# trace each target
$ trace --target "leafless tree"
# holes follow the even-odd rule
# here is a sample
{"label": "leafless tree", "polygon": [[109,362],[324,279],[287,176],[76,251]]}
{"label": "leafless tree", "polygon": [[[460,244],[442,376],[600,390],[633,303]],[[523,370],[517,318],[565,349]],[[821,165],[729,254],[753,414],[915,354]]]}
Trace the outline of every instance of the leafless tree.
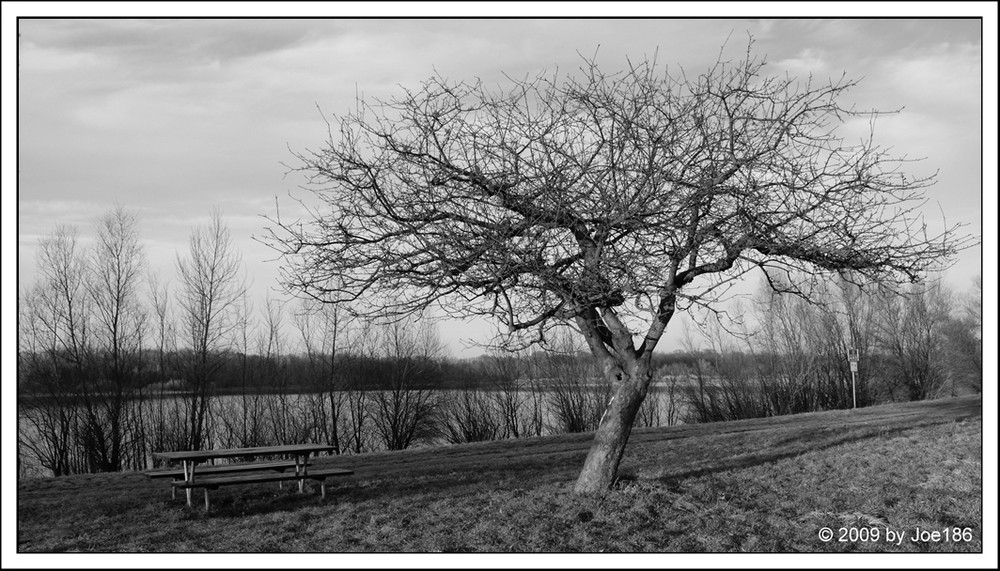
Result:
{"label": "leafless tree", "polygon": [[149,304],[153,311],[153,328],[155,336],[155,352],[156,356],[155,377],[161,384],[169,380],[174,368],[170,355],[176,352],[176,325],[173,321],[169,306],[169,290],[167,284],[162,282],[157,273],[150,273],[146,280],[149,286]]}
{"label": "leafless tree", "polygon": [[166,398],[164,392],[169,381],[176,379],[179,373],[177,358],[177,327],[170,304],[170,295],[168,284],[162,281],[158,274],[150,273],[147,279],[149,287],[149,304],[153,311],[153,329],[155,337],[155,370],[153,377],[158,383],[147,386],[145,390],[148,397],[145,430],[147,444],[151,451],[176,450],[186,446],[185,424],[181,408],[174,399]]}
{"label": "leafless tree", "polygon": [[483,363],[493,402],[502,422],[499,431],[500,438],[516,438],[541,435],[544,427],[544,394],[537,379],[530,378],[529,363],[526,355],[494,348],[484,359]]}
{"label": "leafless tree", "polygon": [[295,325],[301,337],[309,365],[310,387],[315,390],[318,400],[310,405],[325,442],[335,447],[338,455],[343,448],[340,428],[345,416],[346,384],[339,366],[338,353],[346,341],[348,316],[346,311],[337,305],[318,303],[314,300],[304,299],[294,315]]}
{"label": "leafless tree", "polygon": [[818,392],[816,384],[818,369],[822,367],[821,354],[816,352],[818,335],[817,307],[807,300],[792,295],[777,293],[768,288],[760,292],[757,302],[754,306],[758,313],[759,330],[748,345],[757,346],[756,356],[759,363],[755,380],[759,385],[759,389],[768,414],[781,415],[815,410],[815,400]]}
{"label": "leafless tree", "polygon": [[439,423],[441,431],[448,442],[457,443],[488,441],[497,439],[502,433],[502,418],[489,393],[473,387],[463,387],[449,393],[444,399],[441,407]]}
{"label": "leafless tree", "polygon": [[140,393],[141,354],[147,317],[141,293],[146,258],[139,237],[138,218],[119,205],[98,219],[96,226],[96,241],[88,256],[87,290],[93,313],[93,337],[95,346],[97,375],[95,382],[81,384],[82,419],[81,434],[89,465],[96,471],[118,471],[126,467],[136,469],[145,467],[145,452]]}
{"label": "leafless tree", "polygon": [[261,360],[260,365],[262,378],[260,386],[267,391],[269,397],[265,399],[270,439],[277,444],[291,443],[308,441],[311,429],[308,425],[309,420],[301,409],[302,403],[298,395],[289,394],[288,374],[284,359],[286,341],[283,326],[284,304],[268,295],[263,306],[263,328],[259,335],[257,353]]}
{"label": "leafless tree", "polygon": [[951,295],[939,281],[926,284],[914,284],[905,295],[886,295],[882,296],[878,335],[881,348],[888,355],[890,371],[894,379],[906,392],[910,400],[920,400],[939,397],[947,390],[948,371],[945,358],[947,343],[945,334],[951,311]]}
{"label": "leafless tree", "polygon": [[54,322],[53,316],[42,314],[54,306],[43,299],[44,289],[37,286],[19,291],[18,312],[18,465],[29,466],[36,462],[57,476],[73,473],[75,465],[74,431],[78,421],[78,410],[75,391],[70,377],[61,373],[59,364],[60,348],[59,338],[49,325]]}
{"label": "leafless tree", "polygon": [[540,378],[547,397],[551,429],[556,433],[567,432],[571,433],[591,431],[597,428],[611,394],[612,386],[608,379],[602,375],[582,341],[572,336],[569,331],[565,330],[550,334],[546,351],[536,361],[536,376]]}
{"label": "leafless tree", "polygon": [[93,365],[89,299],[86,295],[86,262],[79,244],[79,234],[76,228],[67,226],[58,226],[53,234],[40,241],[38,270],[41,275],[41,302],[48,306],[40,315],[45,319],[45,325],[58,353],[57,357],[71,369],[72,378],[69,390],[77,391],[80,383],[88,382],[93,375]]}
{"label": "leafless tree", "polygon": [[654,379],[658,380],[660,387],[655,404],[646,404],[651,400],[647,397],[640,409],[638,414],[641,424],[647,426],[669,426],[677,424],[681,418],[682,405],[681,398],[682,387],[680,382],[687,377],[683,367],[675,366],[661,366],[654,375]]}
{"label": "leafless tree", "polygon": [[370,319],[357,320],[353,334],[348,340],[347,348],[354,356],[342,368],[344,383],[345,400],[347,408],[344,420],[345,452],[362,453],[371,446],[371,432],[370,427],[372,416],[370,412],[371,405],[370,392],[377,383],[375,361],[380,351],[377,329]]}
{"label": "leafless tree", "polygon": [[[831,282],[831,304],[834,311],[826,311],[819,319],[825,325],[821,351],[825,350],[827,382],[839,387],[839,395],[832,397],[828,394],[828,402],[822,404],[823,408],[847,407],[849,391],[857,394],[849,396],[860,407],[891,400],[891,388],[886,381],[885,363],[880,354],[879,339],[879,313],[882,306],[882,295],[890,293],[876,283],[863,288],[844,279]],[[849,389],[849,382],[851,378],[850,363],[845,358],[847,350],[854,348],[859,356],[858,369],[854,376],[855,388]]]}
{"label": "leafless tree", "polygon": [[231,398],[217,399],[213,410],[217,413],[211,415],[223,447],[250,447],[276,444],[268,433],[267,400],[263,386],[265,375],[265,367],[258,352],[264,344],[259,338],[253,339],[257,322],[253,317],[253,305],[248,291],[244,290],[234,307],[232,318],[234,323],[232,348],[238,362],[239,394]]}
{"label": "leafless tree", "polygon": [[431,435],[438,406],[438,394],[429,376],[433,374],[434,361],[442,352],[442,346],[434,325],[426,321],[415,323],[398,320],[384,325],[381,336],[383,356],[388,366],[381,370],[371,394],[371,401],[373,405],[372,422],[386,450],[400,450],[410,447],[419,437]]}
{"label": "leafless tree", "polygon": [[656,369],[646,397],[641,405],[634,422],[636,426],[645,427],[656,427],[673,425],[679,422],[680,418],[682,385],[681,381],[686,375],[683,366],[664,365]]}
{"label": "leafless tree", "polygon": [[951,395],[956,395],[960,385],[964,385],[976,392],[982,392],[983,370],[982,293],[982,275],[974,278],[971,290],[962,295],[958,300],[958,307],[955,315],[950,316],[944,328],[947,339],[946,353],[951,381]]}
{"label": "leafless tree", "polygon": [[607,74],[589,59],[576,74],[561,80],[555,73],[509,80],[507,87],[452,81],[439,76],[384,102],[359,100],[355,110],[329,120],[330,140],[321,150],[302,152],[293,168],[303,173],[321,207],[301,202],[311,213],[306,221],[274,218],[268,242],[285,256],[287,287],[328,302],[350,302],[360,311],[410,313],[438,303],[454,315],[490,315],[507,325],[512,342],[542,340],[550,327],[569,323],[580,331],[614,391],[576,485],[580,493],[606,490],[613,482],[636,415],[651,382],[651,355],[675,312],[697,304],[711,305],[732,281],[759,267],[816,273],[850,271],[859,277],[906,281],[918,279],[926,269],[964,245],[952,228],[928,236],[920,213],[922,192],[935,178],[903,172],[907,160],[892,157],[869,137],[847,142],[836,130],[844,121],[874,120],[878,113],[857,111],[839,102],[857,82],[843,78],[824,82],[765,74],[765,64],[749,46],[744,57],[718,62],[701,74],[664,69],[655,59],[631,63],[621,72]]}
{"label": "leafless tree", "polygon": [[86,264],[77,229],[70,226],[57,226],[52,234],[42,239],[37,256],[38,281],[32,289],[22,292],[19,302],[19,415],[25,419],[24,429],[19,425],[19,446],[30,452],[56,476],[87,471],[86,458],[79,452],[80,396],[82,389],[96,378],[93,345],[91,338],[91,313],[86,288]]}
{"label": "leafless tree", "polygon": [[972,290],[966,294],[964,306],[965,316],[970,322],[974,335],[982,339],[983,315],[983,286],[982,275],[980,274],[973,279]]}
{"label": "leafless tree", "polygon": [[[876,398],[875,382],[880,361],[876,355],[875,334],[877,304],[873,295],[844,279],[832,279],[814,289],[811,299],[774,291],[770,284],[786,278],[772,278],[763,280],[750,311],[756,321],[751,335],[745,336],[745,347],[754,356],[758,389],[765,400],[767,415],[778,415],[837,408],[849,408],[856,402],[859,407],[870,405]],[[858,372],[854,376],[854,387],[847,354],[849,347],[858,350],[861,360]]]}
{"label": "leafless tree", "polygon": [[[770,411],[766,390],[762,390],[759,380],[753,373],[754,361],[752,356],[742,351],[739,343],[744,334],[734,337],[731,330],[724,327],[719,314],[711,313],[699,326],[702,337],[709,347],[701,353],[704,357],[695,362],[692,373],[693,381],[687,388],[687,415],[692,422],[706,422],[732,420],[769,416]],[[689,338],[682,342],[689,347],[693,347],[693,340]]]}
{"label": "leafless tree", "polygon": [[189,258],[181,258],[178,254],[177,265],[181,285],[178,300],[183,326],[191,352],[185,368],[190,392],[188,396],[186,446],[192,449],[200,449],[206,441],[205,427],[213,390],[212,385],[215,375],[223,363],[223,349],[227,348],[233,328],[236,324],[233,314],[246,288],[245,281],[241,275],[242,259],[232,242],[229,230],[225,225],[219,211],[214,210],[208,225],[195,228],[191,233]]}

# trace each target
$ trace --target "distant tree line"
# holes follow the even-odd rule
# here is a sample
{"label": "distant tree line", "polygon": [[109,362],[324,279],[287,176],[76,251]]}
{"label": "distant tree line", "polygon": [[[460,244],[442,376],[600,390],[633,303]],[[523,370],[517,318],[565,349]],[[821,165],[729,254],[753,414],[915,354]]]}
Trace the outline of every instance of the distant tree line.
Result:
{"label": "distant tree line", "polygon": [[[85,247],[76,228],[61,226],[39,243],[37,282],[18,292],[18,364],[19,462],[24,458],[56,475],[149,468],[153,451],[317,441],[333,445],[338,453],[396,450],[427,443],[456,443],[596,430],[614,388],[586,347],[568,330],[553,335],[534,353],[495,350],[475,359],[454,360],[445,353],[433,321],[414,319],[390,321],[352,317],[343,305],[268,299],[256,310],[248,297],[242,261],[218,212],[192,233],[188,255],[177,259],[177,284],[172,288],[148,270],[134,214],[117,207],[97,220],[93,244]],[[681,352],[653,356],[654,382],[635,420],[637,427],[723,420],[851,407],[852,398],[846,348],[857,347],[862,355],[856,382],[858,407],[886,401],[928,398],[982,389],[982,280],[967,295],[952,294],[939,285],[914,288],[905,296],[864,293],[847,283],[825,284],[811,302],[795,296],[761,292],[746,312],[748,325],[731,337],[717,322],[703,330],[710,347],[699,347],[689,336]]]}
{"label": "distant tree line", "polygon": [[[689,368],[688,420],[698,422],[741,419],[860,406],[903,400],[921,400],[982,391],[982,277],[975,279],[972,290],[965,294],[950,293],[939,281],[916,284],[901,293],[873,286],[864,290],[844,280],[819,283],[809,299],[775,292],[774,284],[764,285],[746,313],[755,326],[741,328],[734,336],[723,330],[719,321],[711,322],[704,332],[711,348]],[[853,383],[847,349],[856,349],[860,356]]]}

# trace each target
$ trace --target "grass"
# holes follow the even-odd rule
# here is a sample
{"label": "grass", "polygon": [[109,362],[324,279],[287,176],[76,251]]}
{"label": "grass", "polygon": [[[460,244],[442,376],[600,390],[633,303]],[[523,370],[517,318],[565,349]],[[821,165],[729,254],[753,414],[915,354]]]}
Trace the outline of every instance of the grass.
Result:
{"label": "grass", "polygon": [[[580,497],[570,491],[593,435],[582,434],[317,459],[315,465],[351,468],[356,474],[329,485],[325,502],[308,483],[306,495],[271,484],[227,487],[211,492],[212,508],[207,514],[198,500],[193,510],[170,498],[169,485],[135,473],[88,475],[21,481],[18,486],[18,552],[94,551],[99,552],[600,552],[898,552],[981,552],[982,546],[982,403],[980,397],[961,398],[745,421],[635,430],[615,487],[606,494]],[[971,528],[971,541],[914,543],[908,538],[917,529]],[[880,541],[819,541],[818,532],[822,528],[879,528]],[[885,529],[907,535],[899,545],[885,541]]]}

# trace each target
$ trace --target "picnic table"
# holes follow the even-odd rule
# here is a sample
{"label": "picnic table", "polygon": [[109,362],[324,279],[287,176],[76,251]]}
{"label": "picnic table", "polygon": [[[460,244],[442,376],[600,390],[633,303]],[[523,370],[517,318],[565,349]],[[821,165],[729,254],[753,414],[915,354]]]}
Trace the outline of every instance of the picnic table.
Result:
{"label": "picnic table", "polygon": [[[296,480],[301,494],[305,478],[321,482],[322,497],[325,498],[325,478],[329,476],[340,476],[352,474],[351,470],[337,469],[328,469],[309,471],[309,456],[314,453],[331,452],[337,450],[333,446],[307,443],[298,444],[224,449],[155,452],[152,456],[170,463],[181,463],[183,471],[169,470],[156,470],[145,472],[150,477],[174,477],[172,484],[175,493],[177,488],[185,488],[188,508],[192,505],[191,496],[193,488],[200,487],[205,489],[205,510],[209,509],[208,490],[224,485],[247,484],[266,482]],[[263,457],[261,456],[293,456],[293,461],[254,462],[239,464],[227,464],[198,468],[199,463],[225,458]],[[247,473],[239,476],[217,476],[217,474],[240,473]],[[294,474],[286,474],[284,470],[294,468]],[[195,478],[198,473],[208,477]]]}

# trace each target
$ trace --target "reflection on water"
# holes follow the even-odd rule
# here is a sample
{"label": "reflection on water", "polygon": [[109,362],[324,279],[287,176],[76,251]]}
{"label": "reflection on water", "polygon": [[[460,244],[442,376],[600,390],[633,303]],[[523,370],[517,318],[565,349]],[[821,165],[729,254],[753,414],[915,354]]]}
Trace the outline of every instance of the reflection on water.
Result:
{"label": "reflection on water", "polygon": [[[387,393],[363,392],[326,394],[314,393],[283,395],[225,395],[212,398],[206,419],[205,448],[228,448],[299,442],[339,442],[344,454],[385,450],[376,421],[379,415],[407,413],[385,408],[387,403],[397,407],[413,403],[378,397]],[[451,391],[432,392],[433,414],[416,434],[410,447],[447,445],[449,440],[445,423],[454,422],[457,403],[468,402],[463,396],[474,395],[475,401],[489,408],[478,411],[480,415],[500,414],[503,403],[507,403],[507,415],[519,416],[525,427],[532,426],[530,415],[535,415],[533,434],[521,429],[520,436],[550,435],[567,431],[561,419],[565,411],[559,407],[577,406],[557,391],[513,391],[503,400],[496,391]],[[184,448],[169,442],[183,442],[188,401],[180,396],[164,396],[141,401],[134,417],[140,425],[129,432],[141,441],[131,463],[139,468],[153,466],[152,453],[159,450]],[[45,450],[47,445],[39,433],[39,426],[46,426],[42,410],[19,406],[18,425],[18,479],[52,476],[52,471],[44,467],[36,450]],[[664,426],[681,422],[680,399],[660,386],[652,386],[637,421],[636,426]],[[595,387],[584,388],[578,396],[603,399]],[[499,430],[499,437],[509,437],[510,431]],[[332,410],[337,410],[337,423],[332,422]],[[599,406],[594,422],[604,407]]]}

